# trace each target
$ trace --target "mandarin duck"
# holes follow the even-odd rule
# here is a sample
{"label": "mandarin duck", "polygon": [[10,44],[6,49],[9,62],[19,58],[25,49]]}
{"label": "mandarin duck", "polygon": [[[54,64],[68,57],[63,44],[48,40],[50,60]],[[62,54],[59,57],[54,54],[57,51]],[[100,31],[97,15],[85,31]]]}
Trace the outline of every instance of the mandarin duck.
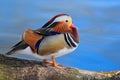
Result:
{"label": "mandarin duck", "polygon": [[67,14],[59,14],[55,16],[40,28],[36,30],[28,29],[26,30],[22,36],[22,40],[11,48],[13,49],[11,50],[5,54],[7,55],[11,55],[17,53],[15,54],[20,53],[36,56],[34,57],[40,57],[38,58],[43,59],[44,62],[51,62],[49,61],[46,59],[50,58],[53,60],[51,61],[52,65],[55,67],[59,67],[55,60],[55,58],[69,53],[75,50],[77,47],[79,43],[79,37],[78,33],[77,28],[72,22],[72,18]]}

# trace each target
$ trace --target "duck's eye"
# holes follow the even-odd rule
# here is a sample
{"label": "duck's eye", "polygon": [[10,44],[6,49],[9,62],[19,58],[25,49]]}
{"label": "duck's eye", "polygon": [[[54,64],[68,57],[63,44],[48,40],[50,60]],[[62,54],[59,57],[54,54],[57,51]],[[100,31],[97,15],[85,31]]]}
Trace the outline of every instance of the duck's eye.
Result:
{"label": "duck's eye", "polygon": [[65,22],[68,22],[68,20],[65,20]]}

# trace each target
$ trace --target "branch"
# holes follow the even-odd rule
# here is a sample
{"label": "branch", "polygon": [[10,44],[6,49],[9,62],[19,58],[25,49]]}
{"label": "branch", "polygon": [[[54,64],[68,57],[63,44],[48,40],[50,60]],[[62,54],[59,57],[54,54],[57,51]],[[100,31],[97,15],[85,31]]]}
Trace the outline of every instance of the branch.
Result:
{"label": "branch", "polygon": [[77,69],[68,67],[66,67],[60,66],[63,67],[63,69],[59,69],[55,68],[48,64],[41,62],[30,60],[24,60],[10,57],[6,57],[6,56],[0,54],[0,80],[120,80],[120,71],[110,72],[97,72],[82,70]]}

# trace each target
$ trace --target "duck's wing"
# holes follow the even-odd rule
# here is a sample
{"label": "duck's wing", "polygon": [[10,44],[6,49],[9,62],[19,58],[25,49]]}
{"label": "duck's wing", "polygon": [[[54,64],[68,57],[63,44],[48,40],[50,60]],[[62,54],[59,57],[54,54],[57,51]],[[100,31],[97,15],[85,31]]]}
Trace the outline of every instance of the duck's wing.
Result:
{"label": "duck's wing", "polygon": [[22,40],[21,41],[17,43],[17,44],[13,46],[11,50],[8,52],[4,54],[6,55],[10,55],[14,53],[14,52],[18,50],[24,49],[29,46]]}
{"label": "duck's wing", "polygon": [[11,50],[4,54],[6,55],[10,55],[15,53],[16,51],[25,49],[26,48],[29,46],[34,53],[36,50],[36,45],[38,41],[42,39],[43,35],[42,34],[41,35],[39,31],[39,33],[34,30],[29,29],[25,31],[22,37],[22,40],[13,46]]}

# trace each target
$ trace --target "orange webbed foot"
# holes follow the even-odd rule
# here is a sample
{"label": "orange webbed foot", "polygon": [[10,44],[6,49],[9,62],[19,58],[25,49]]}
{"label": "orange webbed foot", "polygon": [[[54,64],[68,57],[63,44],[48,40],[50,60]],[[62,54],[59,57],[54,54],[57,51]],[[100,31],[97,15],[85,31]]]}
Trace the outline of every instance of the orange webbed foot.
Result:
{"label": "orange webbed foot", "polygon": [[52,61],[50,61],[46,59],[43,60],[43,62],[53,65],[53,67],[60,69],[64,68],[60,66],[56,63],[55,58],[55,56],[50,57],[52,58]]}
{"label": "orange webbed foot", "polygon": [[46,59],[43,60],[44,63],[53,64],[53,62]]}

